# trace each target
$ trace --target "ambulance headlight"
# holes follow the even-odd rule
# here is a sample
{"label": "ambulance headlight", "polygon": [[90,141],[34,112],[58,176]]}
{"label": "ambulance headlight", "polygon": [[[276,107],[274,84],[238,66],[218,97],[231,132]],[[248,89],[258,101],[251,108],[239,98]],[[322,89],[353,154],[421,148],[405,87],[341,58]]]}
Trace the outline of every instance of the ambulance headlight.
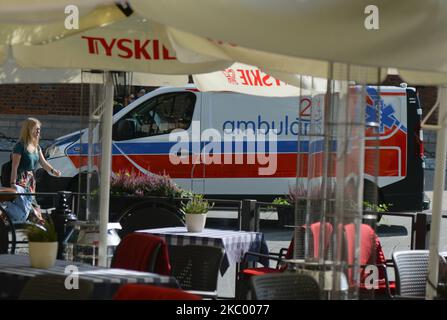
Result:
{"label": "ambulance headlight", "polygon": [[45,158],[50,159],[52,158],[63,157],[65,156],[64,150],[60,146],[54,145],[52,145],[45,149]]}

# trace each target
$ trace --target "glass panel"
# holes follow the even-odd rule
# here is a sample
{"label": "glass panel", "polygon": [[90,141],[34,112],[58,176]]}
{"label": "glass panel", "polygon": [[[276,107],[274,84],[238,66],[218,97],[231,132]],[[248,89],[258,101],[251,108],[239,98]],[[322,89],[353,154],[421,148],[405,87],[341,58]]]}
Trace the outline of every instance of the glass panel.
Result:
{"label": "glass panel", "polygon": [[191,124],[196,98],[193,93],[185,92],[177,93],[161,95],[148,100],[128,113],[115,124],[113,129],[114,133],[114,140],[119,141],[146,137],[167,134],[176,129],[188,129]]}

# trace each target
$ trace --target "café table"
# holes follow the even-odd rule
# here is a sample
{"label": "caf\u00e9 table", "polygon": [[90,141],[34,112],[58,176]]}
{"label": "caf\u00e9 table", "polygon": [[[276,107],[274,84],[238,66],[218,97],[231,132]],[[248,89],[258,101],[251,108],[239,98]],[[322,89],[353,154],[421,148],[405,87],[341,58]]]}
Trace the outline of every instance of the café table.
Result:
{"label": "caf\u00e9 table", "polygon": [[159,286],[179,288],[177,280],[173,277],[144,272],[121,269],[98,267],[80,263],[61,260],[57,260],[54,266],[47,269],[40,269],[31,267],[29,256],[23,255],[0,254],[0,299],[18,299],[21,291],[28,280],[38,275],[49,274],[68,276],[78,275],[80,279],[84,279],[93,282],[94,286],[92,295],[92,299],[96,300],[111,299],[115,293],[122,284],[129,283],[149,284]]}
{"label": "caf\u00e9 table", "polygon": [[[144,232],[159,236],[165,239],[168,246],[202,245],[207,246],[216,246],[224,249],[224,256],[220,270],[222,276],[230,266],[241,262],[244,255],[247,251],[268,254],[268,248],[263,234],[259,232],[253,232],[233,230],[208,229],[206,228],[201,232],[188,232],[185,227],[168,227],[163,228],[139,230],[136,232]],[[259,262],[265,266],[268,266],[268,259],[262,258]]]}

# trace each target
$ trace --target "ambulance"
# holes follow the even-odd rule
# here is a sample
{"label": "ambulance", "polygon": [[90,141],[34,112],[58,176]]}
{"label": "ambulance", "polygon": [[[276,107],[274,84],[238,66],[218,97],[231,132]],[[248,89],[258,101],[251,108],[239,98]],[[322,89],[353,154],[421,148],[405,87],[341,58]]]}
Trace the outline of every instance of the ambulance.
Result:
{"label": "ambulance", "polygon": [[[289,192],[289,186],[294,185],[297,174],[297,156],[301,167],[299,173],[300,179],[306,179],[308,157],[310,148],[323,148],[321,143],[312,147],[310,133],[317,106],[321,112],[325,96],[302,97],[265,97],[228,92],[201,92],[193,87],[177,88],[163,87],[146,94],[114,115],[113,122],[112,169],[114,173],[126,170],[150,174],[167,174],[181,187],[211,198],[272,200]],[[399,87],[384,86],[380,87],[368,86],[366,90],[365,107],[365,123],[378,122],[376,133],[366,128],[365,153],[365,186],[378,190],[380,202],[391,204],[393,211],[421,210],[424,202],[423,185],[423,150],[421,126],[421,109],[416,90],[405,86]],[[71,190],[76,191],[79,179],[84,179],[87,168],[88,131],[85,129],[56,139],[45,151],[45,155],[52,166],[61,170],[62,178],[54,178],[41,169],[37,174],[39,191]],[[373,154],[377,150],[377,141],[379,141],[378,169]],[[379,178],[373,179],[377,172]],[[380,120],[376,121],[379,113]]]}

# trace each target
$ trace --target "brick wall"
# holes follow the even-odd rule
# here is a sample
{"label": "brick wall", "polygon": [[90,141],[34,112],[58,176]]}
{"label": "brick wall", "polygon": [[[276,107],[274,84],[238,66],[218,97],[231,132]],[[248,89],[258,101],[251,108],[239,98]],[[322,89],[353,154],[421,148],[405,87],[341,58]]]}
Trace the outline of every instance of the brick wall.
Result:
{"label": "brick wall", "polygon": [[[14,139],[18,138],[19,133],[22,121],[26,118],[31,116],[39,119],[42,123],[42,139],[52,140],[56,138],[88,126],[86,115],[88,115],[89,105],[91,100],[90,91],[91,85],[87,84],[10,84],[8,85],[0,85],[0,137],[10,137]],[[96,101],[91,102],[95,105],[99,104],[98,99],[102,98],[103,85],[98,85],[98,88],[94,87],[93,91]],[[131,87],[131,92],[137,93],[142,87]],[[120,94],[124,86],[116,87],[116,94]],[[144,87],[148,93],[156,87]],[[81,114],[83,120],[81,123]]]}
{"label": "brick wall", "polygon": [[23,84],[19,85],[0,85],[0,114],[28,115],[26,116],[48,115],[80,116],[82,106],[84,112],[88,112],[89,94],[89,85],[83,85],[82,102],[81,99],[81,84]]}
{"label": "brick wall", "polygon": [[24,119],[31,116],[39,119],[42,123],[42,140],[51,140],[79,129],[82,125],[80,121],[81,109],[83,114],[87,114],[89,106],[89,92],[90,86],[78,84],[25,84],[15,85],[11,84],[9,85],[0,85],[0,136],[4,136],[16,139],[18,138],[21,125]]}
{"label": "brick wall", "polygon": [[[428,113],[436,101],[437,97],[437,87],[431,86],[416,86],[408,84],[409,87],[415,87],[419,95],[421,106],[423,110],[423,117]],[[398,75],[388,75],[384,81],[383,81],[382,85],[389,85],[398,86],[404,82]],[[427,123],[431,124],[435,124],[437,121],[437,112],[436,110]]]}

